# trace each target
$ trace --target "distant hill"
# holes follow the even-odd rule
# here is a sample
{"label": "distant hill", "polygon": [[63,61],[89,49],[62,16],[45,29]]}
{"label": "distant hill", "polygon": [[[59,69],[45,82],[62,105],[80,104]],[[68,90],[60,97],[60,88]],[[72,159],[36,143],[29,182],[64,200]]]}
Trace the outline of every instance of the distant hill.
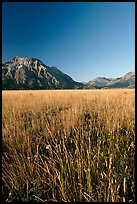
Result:
{"label": "distant hill", "polygon": [[46,66],[43,62],[38,59],[34,58],[26,58],[16,57],[2,64],[2,89],[10,90],[15,89],[13,90],[24,89],[70,89],[83,88],[86,86],[82,83],[81,83],[74,81],[71,77],[64,73],[57,69],[59,68]]}
{"label": "distant hill", "polygon": [[129,72],[122,77],[117,78],[113,78],[97,77],[97,78],[93,80],[88,82],[87,85],[88,88],[93,87],[93,86],[98,89],[103,88],[135,88],[135,72]]}

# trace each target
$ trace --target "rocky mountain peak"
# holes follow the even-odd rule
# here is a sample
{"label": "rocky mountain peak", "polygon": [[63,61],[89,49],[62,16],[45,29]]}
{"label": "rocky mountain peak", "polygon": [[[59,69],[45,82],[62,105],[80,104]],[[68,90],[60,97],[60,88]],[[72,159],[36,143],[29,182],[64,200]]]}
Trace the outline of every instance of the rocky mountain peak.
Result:
{"label": "rocky mountain peak", "polygon": [[72,78],[60,71],[59,68],[46,66],[41,60],[34,58],[24,58],[16,56],[12,59],[2,64],[2,77],[3,89],[61,89],[63,88],[68,89],[72,89],[81,86],[82,88],[83,84],[81,83],[75,82]]}
{"label": "rocky mountain peak", "polygon": [[127,80],[131,78],[134,78],[135,76],[135,72],[129,72],[123,76],[123,79]]}

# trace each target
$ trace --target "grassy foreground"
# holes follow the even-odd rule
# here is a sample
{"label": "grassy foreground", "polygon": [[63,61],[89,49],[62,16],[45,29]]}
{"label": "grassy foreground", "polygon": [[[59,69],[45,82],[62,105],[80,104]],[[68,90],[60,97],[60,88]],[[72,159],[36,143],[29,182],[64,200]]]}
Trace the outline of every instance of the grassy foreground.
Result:
{"label": "grassy foreground", "polygon": [[135,167],[135,90],[122,89],[116,90],[95,90],[41,91],[3,91],[2,96],[2,197],[3,201],[33,201],[37,202],[58,201],[110,202],[114,202],[135,201],[135,182],[134,184]]}

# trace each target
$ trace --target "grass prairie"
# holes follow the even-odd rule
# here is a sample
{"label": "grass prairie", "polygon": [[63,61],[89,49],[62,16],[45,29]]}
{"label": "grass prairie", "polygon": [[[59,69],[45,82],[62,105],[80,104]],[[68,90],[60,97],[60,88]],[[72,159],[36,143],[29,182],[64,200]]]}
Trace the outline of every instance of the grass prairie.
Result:
{"label": "grass prairie", "polygon": [[61,202],[130,202],[135,202],[135,129],[135,89],[112,89],[110,90],[67,90],[23,91],[2,91],[2,200],[9,202],[13,201],[42,202],[50,201]]}

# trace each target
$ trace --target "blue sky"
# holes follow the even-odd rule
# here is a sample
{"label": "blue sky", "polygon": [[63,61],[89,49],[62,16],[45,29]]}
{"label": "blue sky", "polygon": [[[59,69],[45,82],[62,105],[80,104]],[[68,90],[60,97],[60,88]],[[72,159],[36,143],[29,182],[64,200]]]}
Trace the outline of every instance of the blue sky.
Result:
{"label": "blue sky", "polygon": [[40,59],[48,66],[55,66],[65,73],[71,76],[74,80],[79,81],[87,82],[99,76],[112,77],[121,77],[129,71],[135,71],[135,2],[108,2],[110,3],[102,2],[43,2],[2,2],[2,62],[6,61],[16,56],[23,57],[32,57]]}

